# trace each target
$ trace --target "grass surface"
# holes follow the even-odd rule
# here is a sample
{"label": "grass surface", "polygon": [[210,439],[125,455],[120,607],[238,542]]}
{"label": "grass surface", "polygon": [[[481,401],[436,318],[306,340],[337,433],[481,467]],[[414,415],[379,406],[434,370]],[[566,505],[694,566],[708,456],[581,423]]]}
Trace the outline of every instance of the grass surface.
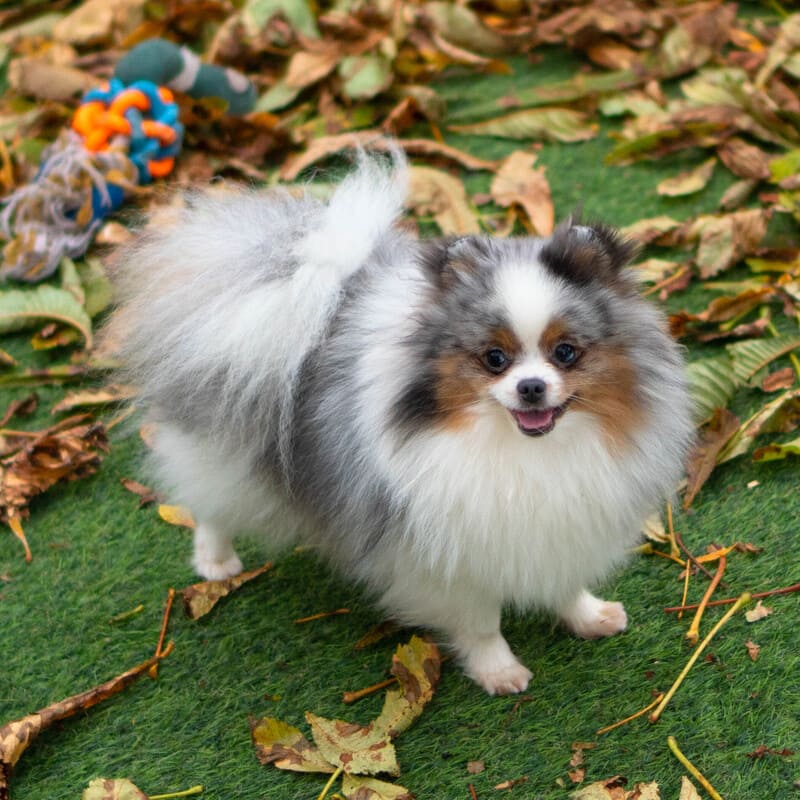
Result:
{"label": "grass surface", "polygon": [[[772,599],[773,615],[751,626],[737,615],[711,645],[712,660],[700,660],[657,726],[642,719],[598,739],[593,731],[648,704],[654,689],[666,690],[690,655],[682,640],[686,624],[660,611],[681,599],[676,567],[656,558],[637,557],[604,588],[604,595],[625,602],[631,624],[625,635],[598,642],[578,641],[537,616],[507,617],[504,627],[512,647],[535,674],[525,703],[514,697],[488,698],[448,663],[439,690],[419,720],[397,740],[402,783],[420,798],[468,798],[470,782],[481,799],[500,795],[492,787],[503,780],[529,776],[515,796],[555,800],[568,797],[572,784],[567,775],[573,741],[597,742],[584,756],[587,782],[618,774],[661,783],[664,798],[677,798],[682,769],[665,746],[670,733],[727,800],[789,798],[800,772],[796,757],[747,758],[759,746],[800,749],[798,595]],[[380,620],[364,594],[305,554],[280,554],[272,571],[224,601],[206,618],[193,624],[175,613],[170,632],[176,646],[155,683],[145,679],[120,696],[43,734],[22,758],[10,784],[14,800],[75,799],[93,776],[128,777],[152,795],[203,783],[207,800],[315,798],[324,783],[319,777],[285,773],[256,763],[249,740],[248,715],[272,715],[305,729],[303,711],[366,722],[380,710],[382,694],[345,707],[340,694],[383,679],[397,643],[409,637],[406,631],[365,651],[352,650],[357,639]],[[137,498],[119,486],[120,477],[149,481],[139,464],[143,447],[134,429],[113,430],[110,453],[96,477],[55,489],[35,503],[26,530],[35,554],[28,566],[11,535],[0,536],[0,722],[9,720],[114,676],[153,654],[167,588],[195,581],[188,564],[190,532],[161,522],[153,508],[137,509]],[[686,542],[696,553],[712,542],[751,541],[764,553],[730,557],[724,596],[790,584],[798,580],[800,499],[796,461],[755,466],[743,459],[720,468],[697,499],[693,513],[676,517]],[[546,145],[541,152],[560,217],[582,204],[586,216],[620,225],[663,212],[679,217],[713,208],[726,183],[721,170],[705,193],[686,201],[658,198],[655,183],[700,159],[691,153],[664,162],[621,168],[602,165],[611,142],[603,136],[581,145]],[[566,77],[576,68],[571,60],[550,52],[540,65],[517,63],[514,77],[453,78],[439,85],[453,106],[518,85]],[[514,142],[453,136],[447,140],[484,157],[499,157],[516,148]],[[341,606],[352,613],[296,627],[294,618]],[[23,338],[9,344],[24,363],[47,362],[49,355],[33,354]],[[64,394],[62,389],[44,389],[37,422],[47,424],[47,410]],[[257,566],[265,556],[252,542],[240,550],[248,566]],[[109,618],[143,603],[144,612],[112,626]],[[487,175],[466,176],[469,192],[486,190]],[[749,659],[743,643],[750,638],[762,647],[757,663]],[[469,776],[466,761],[484,760],[486,772]],[[706,632],[723,611],[711,608],[703,627]],[[696,579],[691,594],[698,600],[706,581]],[[677,305],[701,303],[695,295],[671,301]],[[4,392],[1,405],[26,393]]]}

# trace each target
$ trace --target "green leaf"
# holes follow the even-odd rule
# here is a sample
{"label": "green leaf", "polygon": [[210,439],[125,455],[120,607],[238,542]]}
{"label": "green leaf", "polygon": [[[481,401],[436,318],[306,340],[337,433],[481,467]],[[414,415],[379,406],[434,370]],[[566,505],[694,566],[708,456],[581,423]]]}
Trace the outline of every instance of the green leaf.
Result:
{"label": "green leaf", "polygon": [[800,455],[800,436],[790,441],[781,444],[773,443],[755,450],[753,454],[753,460],[759,462],[778,460],[784,459],[791,455]]}
{"label": "green leaf", "polygon": [[743,384],[748,381],[760,370],[776,359],[800,347],[800,335],[785,335],[769,339],[754,339],[737,342],[727,345],[726,349],[733,362],[733,370],[737,381]]}
{"label": "green leaf", "polygon": [[41,285],[32,290],[14,289],[0,292],[0,333],[14,332],[38,326],[45,321],[57,321],[77,328],[84,338],[87,350],[92,346],[91,320],[83,308],[69,291],[48,285]]}
{"label": "green leaf", "polygon": [[411,800],[413,796],[406,788],[373,778],[359,777],[348,774],[344,774],[341,793],[348,800]]}
{"label": "green leaf", "polygon": [[86,260],[76,263],[76,267],[84,295],[84,307],[88,315],[92,318],[110,306],[113,298],[113,291],[111,282],[106,273],[102,263],[99,258],[87,258]]}
{"label": "green leaf", "polygon": [[739,383],[734,373],[733,362],[729,356],[725,355],[694,361],[687,366],[687,374],[690,392],[695,406],[695,420],[698,425],[711,419],[716,409],[726,407],[730,401]]}
{"label": "green leaf", "polygon": [[82,794],[82,800],[148,800],[148,796],[137,787],[129,779],[116,779],[94,778]]}
{"label": "green leaf", "polygon": [[306,738],[299,729],[275,718],[266,717],[257,721],[251,720],[251,733],[257,757],[262,764],[273,764],[278,768],[290,771],[332,773],[336,770]]}
{"label": "green leaf", "polygon": [[254,34],[260,33],[272,18],[279,14],[285,18],[296,31],[308,37],[319,38],[319,32],[314,15],[309,4],[306,0],[247,0],[242,9],[242,17],[247,28]]}
{"label": "green leaf", "polygon": [[509,45],[504,38],[485,26],[478,15],[465,5],[448,2],[429,2],[424,4],[424,13],[428,17],[439,34],[450,42],[484,55],[498,55],[509,51]]}
{"label": "green leaf", "polygon": [[279,80],[266,92],[257,100],[253,111],[260,112],[271,112],[283,109],[294,101],[302,89],[289,87],[285,80]]}
{"label": "green leaf", "polygon": [[447,126],[450,130],[465,134],[489,136],[512,139],[543,139],[549,141],[575,142],[588,140],[597,136],[598,124],[591,121],[587,114],[569,109],[551,107],[517,111],[478,123]]}
{"label": "green leaf", "polygon": [[342,90],[347,97],[356,100],[365,100],[373,97],[386,89],[392,83],[393,77],[392,65],[389,59],[378,53],[359,56],[347,56],[342,59],[339,65],[338,72],[343,81]]}
{"label": "green leaf", "polygon": [[719,454],[717,461],[723,463],[744,454],[750,450],[756,437],[764,433],[775,433],[792,431],[800,425],[800,389],[793,389],[782,394],[760,409],[741,425],[738,429],[728,440],[725,446]]}

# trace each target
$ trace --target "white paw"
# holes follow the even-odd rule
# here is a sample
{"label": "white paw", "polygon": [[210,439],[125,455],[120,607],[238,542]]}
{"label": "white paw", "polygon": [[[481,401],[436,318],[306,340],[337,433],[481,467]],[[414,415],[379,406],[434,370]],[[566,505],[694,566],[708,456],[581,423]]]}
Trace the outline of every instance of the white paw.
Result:
{"label": "white paw", "polygon": [[469,673],[471,677],[490,695],[503,695],[523,692],[528,686],[532,674],[525,666],[515,659],[514,663],[492,671]]}
{"label": "white paw", "polygon": [[619,602],[605,601],[592,595],[587,592],[583,592],[572,608],[564,617],[565,624],[578,636],[588,639],[600,638],[617,634],[625,630],[627,626],[627,616],[623,605]]}
{"label": "white paw", "polygon": [[499,633],[488,636],[471,638],[458,643],[462,653],[465,673],[487,691],[490,695],[519,693],[526,689],[533,674],[514,656],[503,636]]}
{"label": "white paw", "polygon": [[192,564],[196,572],[202,577],[207,580],[223,580],[232,577],[241,573],[243,569],[243,564],[236,553],[226,559],[221,561],[205,556],[201,553],[195,553]]}

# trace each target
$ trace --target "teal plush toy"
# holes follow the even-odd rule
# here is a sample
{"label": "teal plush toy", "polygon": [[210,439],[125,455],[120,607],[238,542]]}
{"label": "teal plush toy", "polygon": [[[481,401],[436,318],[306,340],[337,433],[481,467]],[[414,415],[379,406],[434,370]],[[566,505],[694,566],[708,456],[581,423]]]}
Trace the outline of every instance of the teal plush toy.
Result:
{"label": "teal plush toy", "polygon": [[186,93],[193,97],[221,97],[228,103],[227,114],[242,115],[252,110],[257,96],[255,87],[243,74],[232,69],[203,63],[195,53],[164,39],[154,38],[145,41],[136,46],[117,63],[114,76],[127,85],[142,79]]}

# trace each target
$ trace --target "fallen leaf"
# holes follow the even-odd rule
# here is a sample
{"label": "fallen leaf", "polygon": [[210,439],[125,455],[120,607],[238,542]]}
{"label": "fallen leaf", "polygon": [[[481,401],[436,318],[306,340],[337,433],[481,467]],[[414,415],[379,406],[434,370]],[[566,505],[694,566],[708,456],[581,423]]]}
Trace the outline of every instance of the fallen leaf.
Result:
{"label": "fallen leaf", "polygon": [[466,767],[466,769],[469,774],[473,775],[482,773],[485,769],[485,763],[482,761],[468,761]]}
{"label": "fallen leaf", "polygon": [[576,768],[567,772],[568,776],[573,783],[578,783],[582,782],[585,776],[586,770],[583,768]]}
{"label": "fallen leaf", "polygon": [[770,175],[769,165],[771,156],[757,146],[753,145],[738,137],[732,137],[721,144],[717,149],[717,153],[721,161],[733,174],[742,179],[759,181],[768,179]]}
{"label": "fallen leaf", "polygon": [[7,521],[12,518],[27,518],[29,501],[60,481],[71,481],[85,477],[95,472],[102,458],[100,453],[108,450],[107,440],[102,424],[89,421],[87,415],[79,415],[65,419],[51,427],[23,438],[16,451],[0,460],[0,520]]}
{"label": "fallen leaf", "polygon": [[175,505],[168,505],[160,504],[158,508],[158,513],[162,520],[173,525],[195,529],[195,522],[190,511],[184,507]]}
{"label": "fallen leaf", "polygon": [[747,757],[755,760],[763,758],[769,755],[774,755],[782,757],[787,757],[794,755],[794,751],[787,748],[784,748],[780,750],[769,748],[762,744],[757,747],[755,751],[746,754]]}
{"label": "fallen leaf", "polygon": [[621,229],[621,231],[625,237],[643,245],[657,243],[666,235],[677,229],[681,226],[680,222],[666,215],[643,219]]}
{"label": "fallen leaf", "polygon": [[385,773],[395,776],[400,772],[394,747],[385,731],[371,724],[364,726],[339,720],[333,720],[318,716],[310,712],[305,712],[306,719],[311,726],[312,736],[317,747],[324,758],[336,767],[341,767],[345,772],[366,775]]}
{"label": "fallen leaf", "polygon": [[86,0],[57,22],[53,29],[53,35],[56,40],[79,46],[104,45],[122,41],[126,37],[144,20],[144,10],[147,0],[119,0],[110,4],[104,0]]}
{"label": "fallen leaf", "polygon": [[465,189],[460,180],[445,172],[430,167],[412,166],[409,170],[409,185],[408,206],[417,216],[431,215],[443,234],[478,234],[480,230],[476,217],[469,205]]}
{"label": "fallen leaf", "polygon": [[726,407],[740,384],[733,373],[731,357],[722,355],[691,362],[687,365],[687,375],[690,392],[694,406],[694,415],[696,424],[700,425],[710,420],[719,408]]}
{"label": "fallen leaf", "polygon": [[647,539],[659,543],[663,543],[669,541],[669,536],[665,529],[664,524],[659,513],[656,512],[645,520],[642,531]]}
{"label": "fallen leaf", "polygon": [[687,464],[687,485],[683,503],[684,510],[689,508],[698,493],[713,471],[718,461],[719,454],[729,440],[739,428],[740,424],[739,419],[731,412],[724,408],[718,408],[710,421],[702,428],[697,441],[690,454]]}
{"label": "fallen leaf", "polygon": [[66,411],[70,411],[80,408],[99,406],[120,402],[134,398],[139,393],[135,387],[121,384],[110,384],[100,389],[88,389],[70,392],[52,408],[51,415]]}
{"label": "fallen leaf", "polygon": [[348,56],[339,60],[338,74],[342,81],[342,91],[344,95],[352,100],[364,101],[372,98],[389,87],[393,81],[394,74],[391,68],[391,61],[380,53],[371,53],[366,55],[354,56]]}
{"label": "fallen leaf", "polygon": [[756,437],[765,433],[785,433],[796,429],[800,423],[800,389],[794,389],[783,393],[768,403],[756,412],[737,429],[729,439],[718,456],[718,463],[723,463],[746,453],[750,450]]}
{"label": "fallen leaf", "polygon": [[0,428],[6,426],[10,420],[16,417],[24,417],[32,415],[38,406],[38,394],[32,393],[24,398],[10,402],[5,412],[0,419]]}
{"label": "fallen leaf", "polygon": [[197,583],[180,590],[185,613],[191,620],[196,620],[208,614],[220,600],[246,583],[267,572],[272,566],[271,562],[267,562],[260,568],[240,573],[241,574],[222,580],[211,580]]}
{"label": "fallen leaf", "polygon": [[463,134],[530,141],[535,140],[570,142],[577,142],[589,140],[597,135],[598,127],[585,113],[563,108],[539,108],[518,111],[476,123],[456,125],[449,125],[447,129]]}
{"label": "fallen leaf", "polygon": [[761,387],[764,392],[773,392],[788,389],[794,385],[796,377],[796,373],[792,367],[787,367],[775,371],[764,377],[761,383]]}
{"label": "fallen leaf", "polygon": [[277,719],[266,717],[260,720],[250,720],[252,738],[258,760],[263,764],[273,764],[278,768],[290,771],[332,773],[336,770],[305,737],[300,730]]}
{"label": "fallen leaf", "polygon": [[759,645],[755,643],[750,640],[746,640],[745,645],[749,656],[752,661],[756,661],[758,658],[761,649]]}
{"label": "fallen leaf", "polygon": [[41,326],[45,321],[52,320],[75,327],[83,336],[87,351],[92,345],[92,335],[91,320],[86,312],[69,291],[44,284],[32,289],[11,289],[0,291],[0,333],[13,332]]}
{"label": "fallen leaf", "polygon": [[672,197],[681,196],[697,193],[706,187],[712,176],[716,162],[716,158],[712,157],[691,170],[663,180],[657,185],[657,192],[661,195]]}
{"label": "fallen leaf", "polygon": [[384,731],[391,739],[406,729],[422,712],[424,706],[430,701],[437,686],[440,675],[441,657],[435,644],[414,635],[408,644],[399,646],[392,659],[391,674],[398,678],[399,688],[387,691],[382,711],[373,724],[376,730]]}
{"label": "fallen leaf", "polygon": [[286,85],[292,89],[300,90],[312,85],[332,72],[340,61],[341,56],[335,48],[327,48],[317,52],[300,51],[293,54],[289,62],[285,78]]}
{"label": "fallen leaf", "polygon": [[385,782],[375,778],[356,776],[345,773],[343,779],[341,790],[343,796],[348,800],[412,800],[413,796],[408,790],[401,786]]}
{"label": "fallen leaf", "polygon": [[757,339],[733,343],[726,346],[726,351],[733,360],[734,375],[739,382],[745,383],[755,376],[758,372],[776,359],[800,347],[800,336],[790,334],[767,339]]}
{"label": "fallen leaf", "polygon": [[526,783],[528,780],[528,776],[522,776],[515,779],[510,779],[502,782],[492,787],[496,790],[510,790],[519,785]]}
{"label": "fallen leaf", "polygon": [[140,500],[140,507],[155,502],[159,501],[159,495],[148,487],[128,478],[121,478],[120,482],[125,489],[139,496]]}
{"label": "fallen leaf", "polygon": [[148,800],[148,796],[137,787],[129,779],[118,779],[94,778],[83,792],[80,800]]}
{"label": "fallen leaf", "polygon": [[552,233],[554,225],[554,211],[549,184],[545,175],[544,167],[534,167],[537,155],[523,151],[514,151],[502,163],[492,182],[490,192],[495,202],[502,207],[518,205],[524,210],[533,227],[534,232],[539,236],[547,236]]}
{"label": "fallen leaf", "polygon": [[707,215],[699,218],[690,227],[689,238],[699,237],[699,243],[696,259],[701,278],[710,278],[731,267],[743,257],[753,252],[762,241],[766,233],[767,213],[762,209],[747,209],[720,216]]}
{"label": "fallen leaf", "polygon": [[683,775],[681,779],[681,788],[678,800],[701,800],[700,796],[692,783],[687,776]]}
{"label": "fallen leaf", "polygon": [[753,453],[753,460],[757,462],[764,462],[784,459],[791,455],[800,455],[800,437],[793,440],[779,444],[773,443],[756,449]]}
{"label": "fallen leaf", "polygon": [[759,598],[755,607],[746,611],[745,614],[746,621],[752,623],[765,618],[773,613],[773,609],[764,605]]}
{"label": "fallen leaf", "polygon": [[8,779],[11,771],[30,744],[41,732],[51,727],[54,723],[84,711],[118,693],[124,690],[172,651],[172,647],[168,646],[162,653],[153,657],[113,679],[82,693],[67,698],[0,727],[0,798],[8,798]]}

